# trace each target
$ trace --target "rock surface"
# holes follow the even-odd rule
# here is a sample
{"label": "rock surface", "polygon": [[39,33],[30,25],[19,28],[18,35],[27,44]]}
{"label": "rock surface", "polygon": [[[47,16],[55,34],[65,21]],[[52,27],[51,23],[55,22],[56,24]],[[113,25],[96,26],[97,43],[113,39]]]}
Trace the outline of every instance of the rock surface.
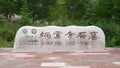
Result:
{"label": "rock surface", "polygon": [[93,26],[73,26],[63,27],[53,26],[41,27],[25,26],[23,27],[21,27],[18,31],[15,38],[14,47],[15,50],[104,50],[105,46],[105,37],[104,33],[99,27]]}

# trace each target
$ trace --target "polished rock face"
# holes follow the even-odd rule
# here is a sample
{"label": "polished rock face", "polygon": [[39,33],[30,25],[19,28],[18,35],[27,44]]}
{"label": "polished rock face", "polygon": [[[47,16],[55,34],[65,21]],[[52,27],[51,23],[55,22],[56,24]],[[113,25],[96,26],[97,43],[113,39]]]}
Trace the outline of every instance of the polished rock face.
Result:
{"label": "polished rock face", "polygon": [[25,27],[21,27],[18,31],[15,38],[14,46],[14,50],[104,50],[105,46],[105,36],[103,32],[99,27],[93,26],[74,26],[62,27],[54,26],[40,27],[24,26]]}

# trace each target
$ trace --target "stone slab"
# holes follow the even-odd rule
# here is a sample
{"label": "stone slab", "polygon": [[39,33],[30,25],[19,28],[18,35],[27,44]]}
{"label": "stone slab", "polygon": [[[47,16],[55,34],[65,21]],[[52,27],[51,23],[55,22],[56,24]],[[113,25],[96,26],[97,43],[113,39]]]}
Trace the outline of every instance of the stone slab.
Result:
{"label": "stone slab", "polygon": [[55,67],[66,66],[66,63],[64,62],[45,62],[41,63],[41,66],[46,67]]}
{"label": "stone slab", "polygon": [[62,68],[92,68],[89,66],[65,66],[63,67],[59,67]]}
{"label": "stone slab", "polygon": [[[48,51],[48,53],[44,52],[45,51],[33,52],[19,52],[15,53],[17,52],[12,52],[11,50],[5,49],[4,50],[0,48],[1,53],[0,58],[0,68],[120,68],[120,48],[110,48],[112,49],[107,48],[106,47],[106,51],[108,49],[108,53],[111,53],[108,55],[104,54],[88,55],[68,55],[71,53],[80,53],[78,52],[82,53],[79,51],[72,52],[74,51],[63,52],[65,51],[49,53],[50,52],[52,51]],[[45,64],[46,63],[61,63],[61,67],[59,64],[59,66],[55,66],[49,65],[50,66],[45,65],[41,66],[41,64]],[[29,57],[26,55],[32,55],[35,57]],[[53,59],[57,57],[60,57],[60,59]],[[19,55],[18,58],[16,57],[15,56],[15,55]],[[25,57],[21,57],[22,53],[24,56]],[[49,58],[54,58],[51,60],[47,58]],[[65,62],[65,65],[62,65],[62,63],[64,64]],[[20,55],[20,59],[19,57]],[[96,52],[97,54],[97,51]]]}

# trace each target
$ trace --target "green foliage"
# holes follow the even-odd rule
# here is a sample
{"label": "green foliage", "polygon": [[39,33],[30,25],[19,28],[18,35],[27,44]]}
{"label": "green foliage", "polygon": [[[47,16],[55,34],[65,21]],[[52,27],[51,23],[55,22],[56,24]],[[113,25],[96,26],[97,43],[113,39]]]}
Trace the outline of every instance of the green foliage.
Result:
{"label": "green foliage", "polygon": [[13,47],[13,42],[9,42],[5,40],[3,40],[0,36],[0,48],[9,48]]}
{"label": "green foliage", "polygon": [[50,6],[49,9],[50,7],[49,12],[50,13],[48,17],[48,21],[50,22],[50,25],[55,25],[64,26],[65,24],[63,23],[67,23],[68,17],[68,13],[66,7],[67,7],[65,3],[64,4],[64,0],[59,0],[61,1],[57,0],[55,6],[53,7]]}
{"label": "green foliage", "polygon": [[110,38],[112,39],[107,40],[107,46],[109,47],[113,47],[115,45],[116,41],[115,37]]}
{"label": "green foliage", "polygon": [[20,5],[16,2],[18,1],[12,0],[0,0],[0,14],[4,14],[4,16],[8,19],[9,19],[8,15],[11,15],[15,13],[18,14],[20,10],[21,9],[17,7]]}
{"label": "green foliage", "polygon": [[111,47],[116,46],[120,46],[120,42],[119,44],[120,40],[120,29],[119,31],[120,27],[120,26],[112,22],[110,23],[102,23],[98,22],[97,24],[96,22],[96,26],[98,26],[102,28],[105,34],[106,40],[106,46]]}
{"label": "green foliage", "polygon": [[13,41],[15,34],[15,32],[11,29],[0,29],[0,37],[4,40],[9,41]]}
{"label": "green foliage", "polygon": [[115,37],[116,41],[115,45],[118,46],[120,46],[120,29],[119,31],[120,27],[119,25],[119,28],[116,29],[116,33]]}
{"label": "green foliage", "polygon": [[78,20],[83,17],[83,16],[86,12],[86,6],[84,0],[66,0],[67,8],[69,13],[69,17],[73,19]]}
{"label": "green foliage", "polygon": [[113,0],[113,3],[114,5],[112,9],[113,10],[112,15],[113,13],[112,18],[113,20],[118,21],[120,22],[120,0]]}
{"label": "green foliage", "polygon": [[[98,0],[98,4],[96,6],[95,11],[94,9],[96,17],[99,19],[106,19],[107,21],[111,21],[112,20],[113,21],[119,22],[118,21],[120,22],[120,0]],[[110,19],[111,19],[111,20],[110,20]]]}
{"label": "green foliage", "polygon": [[21,15],[23,17],[19,20],[17,21],[23,26],[32,24],[31,12],[29,10],[27,0],[24,0],[23,3],[23,5],[21,9]]}
{"label": "green foliage", "polygon": [[[112,4],[111,0],[100,0],[97,2],[99,2],[97,7],[96,5],[96,15],[99,17],[101,17],[104,18],[102,17],[106,18],[111,17],[112,13],[111,12],[112,8]],[[101,11],[102,11],[102,12],[101,13]]]}
{"label": "green foliage", "polygon": [[50,8],[48,7],[54,7],[56,2],[56,0],[28,0],[28,5],[30,9],[30,11],[32,11],[33,22],[36,20],[40,20],[41,18],[44,22],[44,20],[48,20],[48,17],[50,13],[49,14],[49,10]]}
{"label": "green foliage", "polygon": [[1,15],[0,16],[0,27],[7,26],[5,25],[7,21],[6,19],[5,21],[5,17]]}

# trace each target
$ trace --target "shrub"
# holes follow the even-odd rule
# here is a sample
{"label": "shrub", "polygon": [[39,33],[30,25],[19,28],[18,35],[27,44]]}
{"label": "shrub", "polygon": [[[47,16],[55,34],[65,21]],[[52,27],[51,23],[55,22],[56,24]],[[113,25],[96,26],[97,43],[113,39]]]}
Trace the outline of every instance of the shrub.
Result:
{"label": "shrub", "polygon": [[2,28],[4,29],[0,29],[0,35],[3,40],[9,41],[13,41],[15,34],[15,33],[12,29]]}
{"label": "shrub", "polygon": [[104,23],[98,22],[96,25],[102,28],[105,34],[106,40],[106,46],[109,47],[118,46],[119,41],[118,41],[120,38],[118,35],[118,34],[120,31],[119,30],[120,28],[118,24],[116,24],[113,22],[105,23],[107,22]]}
{"label": "shrub", "polygon": [[13,44],[13,42],[9,42],[5,40],[3,40],[0,36],[0,48],[9,48],[13,47],[14,42]]}
{"label": "shrub", "polygon": [[109,40],[107,40],[107,45],[110,47],[114,47],[116,43],[116,40],[114,36],[113,38],[112,38]]}
{"label": "shrub", "polygon": [[120,46],[120,30],[118,29],[120,29],[119,27],[116,31],[116,37],[115,35],[116,43],[114,43],[118,46]]}

